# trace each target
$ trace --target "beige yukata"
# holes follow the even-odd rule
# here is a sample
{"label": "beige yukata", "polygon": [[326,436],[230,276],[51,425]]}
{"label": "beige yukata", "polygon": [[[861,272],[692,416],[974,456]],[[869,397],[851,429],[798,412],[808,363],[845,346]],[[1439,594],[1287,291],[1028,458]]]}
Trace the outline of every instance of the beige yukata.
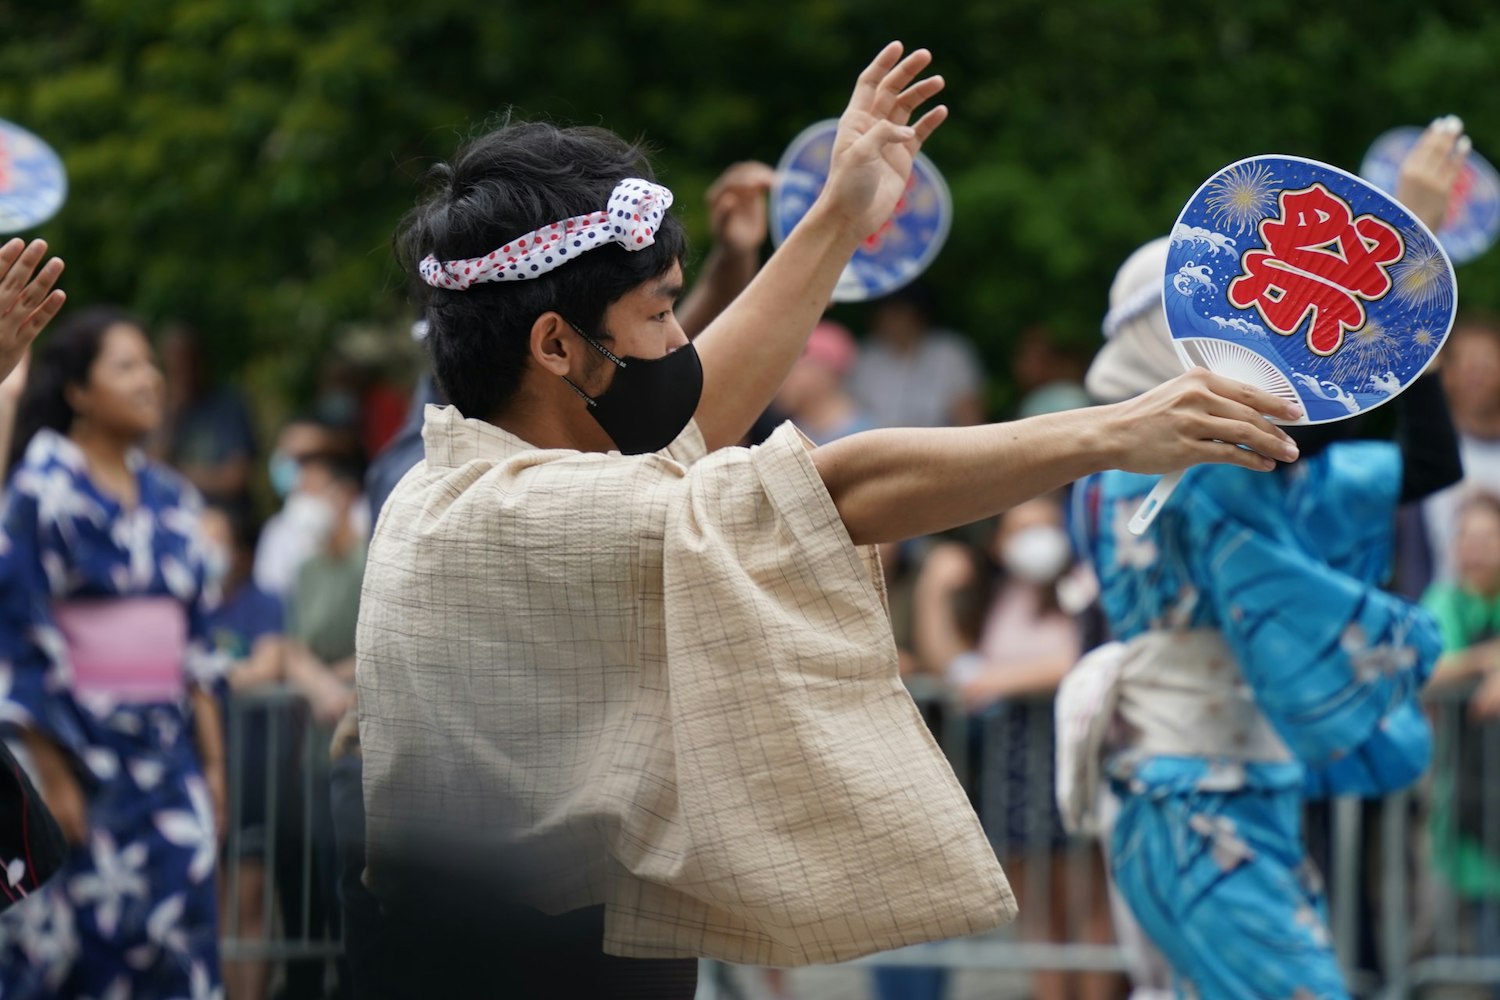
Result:
{"label": "beige yukata", "polygon": [[378,890],[381,856],[406,821],[457,832],[496,857],[523,858],[522,900],[550,914],[603,903],[605,950],[629,957],[706,956],[733,962],[784,965],[841,961],[874,951],[988,930],[1014,916],[1014,897],[969,804],[900,681],[877,557],[853,545],[797,431],[788,423],[758,448],[706,452],[696,424],[662,453],[634,457],[536,448],[493,425],[429,406],[424,431],[426,458],[392,492],[370,546],[358,629],[358,684],[370,876]]}

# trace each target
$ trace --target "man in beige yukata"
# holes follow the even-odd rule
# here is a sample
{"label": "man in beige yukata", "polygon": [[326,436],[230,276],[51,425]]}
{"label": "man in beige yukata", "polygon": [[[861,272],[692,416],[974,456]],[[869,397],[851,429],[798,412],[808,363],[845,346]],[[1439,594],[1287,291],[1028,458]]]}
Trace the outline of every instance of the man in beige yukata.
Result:
{"label": "man in beige yukata", "polygon": [[[1293,444],[1261,416],[1294,417],[1283,401],[1200,371],[1123,404],[974,428],[869,431],[815,449],[788,423],[756,449],[733,448],[769,402],[819,319],[851,252],[893,212],[919,148],[948,114],[941,105],[914,117],[944,82],[922,74],[932,57],[891,43],[861,75],[840,124],[827,184],[808,213],[749,286],[691,345],[671,312],[681,286],[682,230],[638,149],[601,130],[513,124],[475,141],[435,173],[435,190],[407,219],[400,246],[424,284],[434,370],[453,405],[426,411],[425,460],[400,482],[381,514],[369,551],[356,652],[370,885],[400,927],[387,933],[385,985],[398,996],[403,954],[422,967],[409,992],[439,975],[505,977],[518,995],[691,996],[693,956],[774,966],[839,961],[882,949],[984,931],[1014,914],[1013,896],[967,801],[901,685],[874,545],[967,524],[1104,467],[1163,472],[1210,460],[1264,469],[1296,456]],[[504,899],[489,910],[451,912],[464,893]]]}

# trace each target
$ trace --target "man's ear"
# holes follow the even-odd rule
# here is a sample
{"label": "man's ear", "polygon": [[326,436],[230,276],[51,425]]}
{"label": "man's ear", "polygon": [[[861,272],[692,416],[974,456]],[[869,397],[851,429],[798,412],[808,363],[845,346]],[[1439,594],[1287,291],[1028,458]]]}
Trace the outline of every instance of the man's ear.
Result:
{"label": "man's ear", "polygon": [[563,335],[569,328],[565,320],[556,312],[548,311],[538,316],[530,330],[530,347],[533,358],[543,369],[559,376],[568,376],[571,366],[571,353],[577,345]]}

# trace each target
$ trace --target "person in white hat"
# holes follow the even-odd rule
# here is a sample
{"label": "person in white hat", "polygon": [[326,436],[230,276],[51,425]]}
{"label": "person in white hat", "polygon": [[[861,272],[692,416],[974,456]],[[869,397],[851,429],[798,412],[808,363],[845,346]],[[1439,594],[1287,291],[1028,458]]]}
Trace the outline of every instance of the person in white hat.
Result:
{"label": "person in white hat", "polygon": [[[1396,401],[1403,443],[1348,440],[1350,423],[1292,430],[1303,457],[1277,474],[1256,477],[1226,466],[1192,468],[1151,528],[1138,537],[1127,526],[1156,479],[1119,471],[1090,476],[1075,491],[1074,531],[1100,582],[1100,601],[1116,642],[1087,657],[1068,677],[1059,696],[1059,800],[1067,821],[1087,829],[1095,802],[1098,758],[1120,807],[1107,848],[1113,879],[1141,925],[1173,967],[1179,994],[1206,998],[1339,997],[1348,995],[1325,921],[1325,895],[1300,831],[1305,796],[1384,794],[1410,785],[1428,765],[1431,737],[1417,697],[1440,652],[1436,627],[1425,610],[1379,590],[1391,566],[1396,505],[1440,488],[1459,474],[1456,443],[1436,377],[1424,377]],[[1150,390],[1181,371],[1161,299],[1169,240],[1163,237],[1139,248],[1122,265],[1111,289],[1105,343],[1087,374],[1086,387],[1100,401],[1117,402]],[[1458,147],[1458,135],[1436,126],[1422,140],[1397,195],[1435,227],[1447,200],[1421,197],[1431,189],[1448,192],[1458,171],[1453,158],[1428,154]]]}

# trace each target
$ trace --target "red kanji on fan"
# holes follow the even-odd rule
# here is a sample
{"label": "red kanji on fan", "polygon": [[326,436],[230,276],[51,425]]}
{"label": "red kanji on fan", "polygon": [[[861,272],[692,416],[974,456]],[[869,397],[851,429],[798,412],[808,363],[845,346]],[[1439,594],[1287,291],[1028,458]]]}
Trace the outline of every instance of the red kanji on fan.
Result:
{"label": "red kanji on fan", "polygon": [[1261,222],[1259,230],[1265,249],[1248,250],[1241,259],[1242,274],[1228,284],[1228,300],[1239,309],[1254,307],[1269,327],[1285,337],[1296,332],[1311,312],[1307,336],[1309,350],[1323,357],[1335,353],[1342,345],[1345,333],[1363,327],[1366,317],[1364,302],[1382,298],[1393,286],[1387,267],[1401,259],[1405,246],[1395,227],[1369,214],[1354,218],[1349,205],[1317,182],[1299,191],[1283,191],[1279,198],[1280,217]]}

